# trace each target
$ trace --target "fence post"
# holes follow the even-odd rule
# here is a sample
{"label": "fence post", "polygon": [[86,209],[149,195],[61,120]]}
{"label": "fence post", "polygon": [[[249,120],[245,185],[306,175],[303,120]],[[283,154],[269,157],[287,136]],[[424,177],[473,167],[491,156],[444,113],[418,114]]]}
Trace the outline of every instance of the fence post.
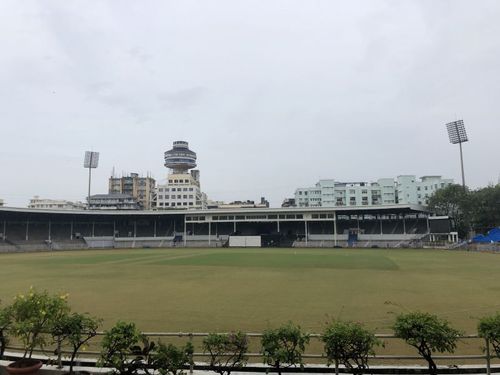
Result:
{"label": "fence post", "polygon": [[485,338],[486,346],[486,363],[487,375],[490,375],[491,373],[491,365],[490,354],[490,350],[489,339],[487,338]]}
{"label": "fence post", "polygon": [[62,355],[61,344],[61,340],[62,339],[58,338],[57,343],[57,355],[58,369],[62,369],[63,368],[62,363]]}
{"label": "fence post", "polygon": [[337,358],[335,360],[335,374],[338,375],[339,375],[339,362]]}
{"label": "fence post", "polygon": [[[194,356],[192,353],[191,357],[190,370],[190,374],[193,374],[194,366]],[[193,334],[191,333],[189,333],[189,341],[192,345],[193,343]]]}

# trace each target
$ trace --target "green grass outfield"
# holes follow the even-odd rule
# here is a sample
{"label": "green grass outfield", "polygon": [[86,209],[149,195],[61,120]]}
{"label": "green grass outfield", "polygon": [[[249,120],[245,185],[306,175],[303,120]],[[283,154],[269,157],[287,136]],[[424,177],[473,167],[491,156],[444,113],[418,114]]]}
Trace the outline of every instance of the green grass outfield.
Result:
{"label": "green grass outfield", "polygon": [[133,320],[144,331],[224,331],[240,329],[247,332],[258,331],[291,320],[310,331],[320,332],[326,320],[337,317],[365,322],[378,332],[388,331],[396,312],[416,309],[433,312],[452,321],[455,326],[467,332],[475,332],[478,317],[500,310],[500,255],[457,251],[422,250],[342,249],[133,249],[127,250],[74,251],[19,254],[0,254],[0,298],[3,304],[10,303],[14,294],[27,291],[30,286],[59,293],[68,292],[71,305],[78,311],[86,311],[103,318],[105,329],[119,320]]}

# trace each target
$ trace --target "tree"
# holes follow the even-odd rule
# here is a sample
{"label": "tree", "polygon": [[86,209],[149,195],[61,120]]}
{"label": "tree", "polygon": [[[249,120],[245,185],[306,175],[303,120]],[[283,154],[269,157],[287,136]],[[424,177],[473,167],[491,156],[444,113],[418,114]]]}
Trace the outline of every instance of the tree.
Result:
{"label": "tree", "polygon": [[153,369],[159,372],[160,375],[181,375],[185,373],[181,370],[189,365],[193,364],[193,359],[194,347],[189,341],[184,347],[176,347],[175,345],[171,344],[166,345],[162,343],[158,343],[156,350],[152,355],[151,362]]}
{"label": "tree", "polygon": [[283,368],[294,367],[298,365],[302,370],[304,366],[302,356],[305,351],[305,347],[309,342],[309,335],[301,331],[301,327],[290,322],[276,329],[269,329],[264,332],[261,340],[263,357],[265,363],[275,368],[280,375]]}
{"label": "tree", "polygon": [[245,366],[248,360],[246,354],[248,350],[248,336],[240,331],[235,333],[223,334],[210,333],[203,341],[203,346],[204,352],[209,354],[210,364],[210,368],[221,375],[229,375],[232,370],[239,369]]}
{"label": "tree", "polygon": [[472,220],[474,228],[482,232],[485,232],[490,229],[500,226],[500,184],[496,186],[490,186],[473,191]]}
{"label": "tree", "polygon": [[398,315],[393,328],[396,336],[404,340],[410,345],[416,348],[418,352],[428,363],[429,373],[433,375],[437,374],[437,367],[432,357],[434,352],[449,352],[453,353],[456,347],[456,344],[461,334],[461,332],[451,327],[448,321],[439,318],[435,315],[421,312],[412,312]]}
{"label": "tree", "polygon": [[32,287],[27,294],[21,294],[16,297],[13,303],[9,308],[11,321],[9,332],[20,339],[23,344],[24,350],[23,358],[31,358],[33,351],[37,347],[43,348],[46,343],[46,338],[44,334],[51,331],[53,325],[69,312],[69,306],[67,302],[67,295],[49,295],[47,291],[39,292]]}
{"label": "tree", "polygon": [[60,344],[65,341],[71,345],[72,349],[70,364],[70,374],[73,374],[73,368],[75,359],[80,348],[88,342],[92,338],[96,336],[98,327],[101,321],[86,314],[74,313],[73,314],[65,316],[55,323],[52,329],[52,334]]}
{"label": "tree", "polygon": [[488,344],[492,345],[495,351],[497,357],[500,358],[500,313],[496,313],[495,315],[490,316],[481,318],[478,324],[478,330],[479,336],[487,340]]}
{"label": "tree", "polygon": [[150,360],[150,354],[154,348],[154,343],[150,343],[147,339],[136,327],[134,323],[119,322],[108,331],[105,331],[102,343],[102,350],[99,362],[100,365],[114,368],[117,373],[121,375],[134,375],[143,372],[148,372],[148,364]]}
{"label": "tree", "polygon": [[328,365],[335,363],[336,374],[338,371],[338,367],[339,363],[343,365],[354,373],[361,374],[368,368],[368,356],[374,354],[374,346],[382,344],[372,332],[363,327],[360,323],[350,322],[346,322],[337,320],[329,324],[326,328],[321,338],[324,343],[325,352],[327,357]]}
{"label": "tree", "polygon": [[460,185],[454,184],[438,190],[429,198],[428,207],[431,211],[439,215],[444,215],[449,216],[455,220],[455,225],[460,237],[465,238],[470,230],[471,222],[472,195],[470,191],[462,186]]}

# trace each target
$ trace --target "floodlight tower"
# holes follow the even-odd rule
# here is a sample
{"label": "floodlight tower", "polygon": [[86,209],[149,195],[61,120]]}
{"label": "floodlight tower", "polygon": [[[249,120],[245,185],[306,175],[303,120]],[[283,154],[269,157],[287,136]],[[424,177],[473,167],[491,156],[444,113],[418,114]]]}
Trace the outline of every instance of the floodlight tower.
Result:
{"label": "floodlight tower", "polygon": [[98,166],[99,156],[99,152],[86,151],[85,153],[84,164],[84,168],[88,168],[89,172],[88,191],[88,203],[87,201],[88,208],[90,207],[90,203],[91,181],[91,170],[97,168]]}
{"label": "floodlight tower", "polygon": [[460,153],[460,157],[462,177],[462,184],[465,190],[466,185],[465,184],[464,167],[463,162],[462,143],[467,142],[468,140],[463,120],[456,120],[458,121],[451,122],[446,125],[449,137],[450,143],[455,144],[459,143]]}

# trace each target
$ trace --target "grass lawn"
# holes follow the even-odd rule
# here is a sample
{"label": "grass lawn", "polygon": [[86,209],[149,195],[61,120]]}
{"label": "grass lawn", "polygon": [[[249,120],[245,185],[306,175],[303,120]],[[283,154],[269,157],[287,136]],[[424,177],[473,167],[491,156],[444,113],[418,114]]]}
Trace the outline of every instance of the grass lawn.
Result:
{"label": "grass lawn", "polygon": [[78,311],[86,311],[103,318],[105,329],[119,320],[133,320],[143,331],[192,331],[201,332],[234,330],[257,331],[291,320],[300,324],[309,331],[320,332],[325,322],[336,317],[364,322],[378,332],[388,332],[397,312],[416,309],[435,313],[450,320],[456,327],[468,332],[475,332],[478,317],[500,310],[500,255],[484,253],[430,250],[334,249],[134,249],[18,254],[0,254],[0,298],[3,304],[9,303],[15,294],[27,291],[31,285],[54,292],[69,292],[71,305]]}

